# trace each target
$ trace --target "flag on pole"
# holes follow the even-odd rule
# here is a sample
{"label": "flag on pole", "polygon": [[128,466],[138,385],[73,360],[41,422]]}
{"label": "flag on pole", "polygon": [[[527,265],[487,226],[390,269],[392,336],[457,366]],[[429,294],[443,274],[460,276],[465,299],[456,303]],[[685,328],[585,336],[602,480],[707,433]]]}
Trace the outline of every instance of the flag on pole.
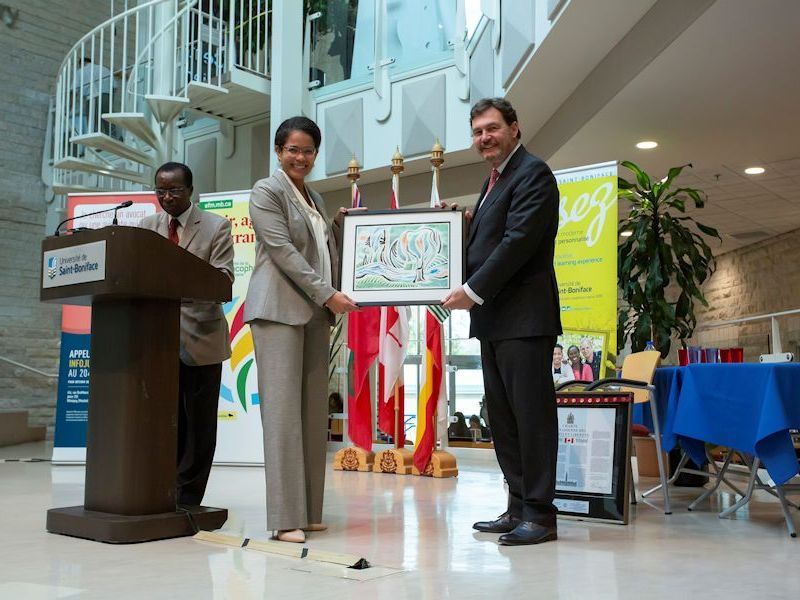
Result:
{"label": "flag on pole", "polygon": [[372,429],[372,405],[369,381],[369,369],[378,354],[378,335],[380,320],[380,313],[377,307],[370,307],[348,314],[348,347],[350,351],[349,366],[348,413],[348,436],[353,443],[366,451],[371,451],[373,434]]}
{"label": "flag on pole", "polygon": [[[436,444],[437,434],[436,412],[438,408],[440,415],[446,415],[446,398],[444,376],[444,350],[442,342],[442,321],[439,317],[442,313],[438,311],[425,310],[426,322],[425,328],[426,336],[426,348],[424,360],[424,378],[420,391],[418,403],[416,445],[413,457],[414,464],[420,473],[424,473],[429,463]],[[439,408],[443,403],[445,408]]]}
{"label": "flag on pole", "polygon": [[438,171],[434,170],[432,180],[432,184],[430,200],[430,208],[438,208],[440,204],[440,199],[438,191],[438,181],[437,172]]}
{"label": "flag on pole", "polygon": [[[416,467],[420,473],[424,472],[428,465],[438,437],[437,429],[441,429],[441,424],[446,424],[447,414],[447,400],[444,376],[444,340],[443,324],[450,312],[440,305],[430,305],[426,311],[426,321],[425,330],[426,348],[424,360],[424,380],[421,386],[418,401],[416,446],[413,459]],[[440,203],[437,180],[437,173],[434,169],[432,181],[430,204],[432,208],[438,207]]]}
{"label": "flag on pole", "polygon": [[393,173],[392,180],[392,186],[390,202],[390,209],[399,209],[399,173]]}
{"label": "flag on pole", "polygon": [[[410,316],[408,307],[381,306],[379,352],[379,375],[378,426],[380,430],[392,437],[398,447],[402,447],[405,443],[404,426],[404,388],[403,367],[408,345]],[[399,174],[394,173],[392,179],[392,189],[390,203],[392,209],[399,209]],[[397,413],[395,410],[395,385],[398,389],[398,400]]]}
{"label": "flag on pole", "polygon": [[[392,437],[399,448],[405,444],[404,427],[404,386],[403,367],[408,345],[409,328],[408,307],[382,307],[380,316],[379,371],[378,428]],[[398,400],[397,411],[395,411],[395,384],[398,389]]]}
{"label": "flag on pole", "polygon": [[359,189],[356,183],[353,181],[352,188],[352,208],[361,208],[362,206],[361,197]]}
{"label": "flag on pole", "polygon": [[[372,405],[369,381],[369,369],[379,352],[378,344],[380,320],[380,310],[376,307],[368,307],[348,314],[347,333],[347,344],[350,354],[348,365],[349,376],[348,395],[348,436],[353,443],[366,451],[371,451],[373,434],[372,427]],[[352,206],[356,208],[361,207],[361,195],[354,181],[352,188]]]}

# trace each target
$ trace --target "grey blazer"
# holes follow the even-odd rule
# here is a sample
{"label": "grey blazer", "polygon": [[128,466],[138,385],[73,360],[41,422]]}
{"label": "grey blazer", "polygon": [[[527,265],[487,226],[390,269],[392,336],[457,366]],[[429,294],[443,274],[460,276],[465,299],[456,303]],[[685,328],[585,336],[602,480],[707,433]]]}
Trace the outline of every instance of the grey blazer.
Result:
{"label": "grey blazer", "polygon": [[[294,191],[283,177],[275,174],[267,178],[257,181],[251,193],[249,208],[252,225],[257,238],[255,266],[251,276],[245,303],[244,318],[245,322],[261,319],[291,325],[303,325],[309,322],[314,312],[314,305],[321,307],[335,293],[339,272],[336,233],[328,222],[328,244],[331,260],[332,286],[325,282],[320,275],[322,271],[309,217],[293,202]],[[309,190],[310,196],[321,215],[326,216],[324,203],[319,193]],[[333,323],[334,316],[329,310],[329,321]]]}
{"label": "grey blazer", "polygon": [[[180,358],[183,363],[192,366],[198,366],[220,363],[231,356],[228,324],[220,304],[211,302],[196,301],[188,301],[181,304]],[[230,222],[221,216],[203,211],[192,204],[186,225],[180,235],[180,246],[225,273],[233,280],[233,265],[234,253]],[[139,226],[154,231],[167,238],[170,215],[163,211],[140,220]]]}

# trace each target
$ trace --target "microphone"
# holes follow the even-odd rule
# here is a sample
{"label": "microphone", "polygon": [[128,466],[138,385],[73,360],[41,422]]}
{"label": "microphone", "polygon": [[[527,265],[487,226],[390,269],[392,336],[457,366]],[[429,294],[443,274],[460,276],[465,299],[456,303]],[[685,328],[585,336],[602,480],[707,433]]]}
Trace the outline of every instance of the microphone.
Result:
{"label": "microphone", "polygon": [[129,200],[122,203],[116,207],[114,209],[114,216],[112,221],[112,225],[118,225],[117,215],[117,211],[122,208],[124,208],[132,205],[133,201]]}
{"label": "microphone", "polygon": [[59,236],[61,227],[65,224],[76,219],[114,211],[114,217],[113,224],[117,225],[116,211],[133,205],[133,201],[127,200],[114,207],[81,215],[68,218],[59,223],[54,233],[55,236]]}

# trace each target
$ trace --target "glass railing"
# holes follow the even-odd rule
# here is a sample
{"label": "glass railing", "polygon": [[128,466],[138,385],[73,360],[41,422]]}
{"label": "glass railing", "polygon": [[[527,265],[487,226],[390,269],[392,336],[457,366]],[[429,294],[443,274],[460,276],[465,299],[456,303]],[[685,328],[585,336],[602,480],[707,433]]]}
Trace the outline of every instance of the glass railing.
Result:
{"label": "glass railing", "polygon": [[329,86],[345,82],[355,85],[369,81],[372,76],[369,67],[374,59],[374,0],[306,0],[307,14],[319,16],[310,21],[311,32],[310,65],[309,81],[316,87]]}
{"label": "glass railing", "polygon": [[305,8],[310,17],[309,80],[311,89],[326,88],[326,92],[368,84],[373,80],[375,64],[387,65],[391,76],[452,61],[456,37],[465,33],[457,31],[459,2],[463,5],[467,41],[481,18],[480,0],[305,0]]}

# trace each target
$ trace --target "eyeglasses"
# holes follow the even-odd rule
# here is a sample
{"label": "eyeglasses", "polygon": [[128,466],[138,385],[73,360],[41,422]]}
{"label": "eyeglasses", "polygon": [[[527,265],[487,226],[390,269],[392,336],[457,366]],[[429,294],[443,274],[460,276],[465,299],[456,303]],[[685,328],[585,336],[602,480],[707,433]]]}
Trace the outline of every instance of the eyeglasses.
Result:
{"label": "eyeglasses", "polygon": [[301,148],[294,146],[285,146],[281,148],[291,156],[296,157],[302,154],[304,157],[309,158],[313,157],[318,151],[314,148]]}
{"label": "eyeglasses", "polygon": [[163,198],[168,196],[174,197],[182,195],[186,191],[187,187],[178,187],[169,189],[157,188],[155,190],[157,197]]}

